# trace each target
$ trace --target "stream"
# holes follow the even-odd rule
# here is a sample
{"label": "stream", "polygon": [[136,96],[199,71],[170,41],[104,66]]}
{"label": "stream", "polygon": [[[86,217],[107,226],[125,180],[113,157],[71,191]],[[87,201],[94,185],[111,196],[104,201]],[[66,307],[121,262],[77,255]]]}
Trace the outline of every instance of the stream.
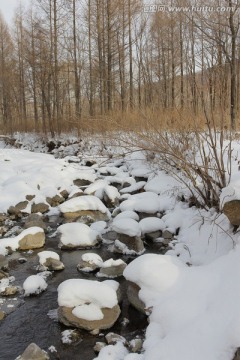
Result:
{"label": "stream", "polygon": [[[120,257],[128,264],[135,257],[131,257],[112,253],[108,251],[107,247],[104,243],[98,248],[88,250],[62,251],[58,248],[58,237],[51,237],[47,234],[44,250],[49,250],[58,252],[65,267],[64,271],[53,272],[47,279],[48,287],[46,291],[37,296],[25,297],[21,295],[6,298],[5,304],[2,304],[1,309],[8,313],[5,319],[1,321],[0,330],[0,337],[1,341],[0,352],[0,360],[14,360],[18,355],[22,354],[26,347],[33,342],[49,353],[50,359],[73,360],[93,360],[97,355],[93,349],[96,342],[105,340],[104,336],[109,332],[114,332],[123,336],[128,340],[135,338],[138,334],[142,338],[147,325],[147,317],[136,310],[129,303],[125,295],[126,291],[126,280],[122,277],[116,279],[120,284],[123,295],[123,300],[121,304],[121,314],[114,326],[110,329],[102,331],[99,335],[92,335],[86,331],[82,330],[78,330],[79,336],[78,340],[70,344],[63,344],[61,340],[61,332],[67,329],[67,328],[48,315],[49,311],[56,310],[58,306],[57,301],[57,288],[60,283],[67,279],[76,278],[89,279],[102,281],[108,278],[102,278],[98,279],[94,274],[85,273],[81,273],[77,270],[77,266],[83,253],[92,252],[99,254],[105,260],[111,258],[116,259]],[[9,271],[10,275],[15,277],[14,285],[21,286],[27,277],[37,273],[36,267],[38,263],[37,253],[44,249],[39,249],[32,252],[27,252],[23,253],[15,252],[8,257],[9,261]],[[146,252],[152,252],[159,253],[159,245],[153,242]],[[56,220],[55,224],[49,223],[52,228],[52,234],[58,225]],[[24,257],[27,261],[21,264],[17,259]],[[47,349],[53,345],[57,351],[51,352]],[[124,319],[130,320],[127,324]]]}

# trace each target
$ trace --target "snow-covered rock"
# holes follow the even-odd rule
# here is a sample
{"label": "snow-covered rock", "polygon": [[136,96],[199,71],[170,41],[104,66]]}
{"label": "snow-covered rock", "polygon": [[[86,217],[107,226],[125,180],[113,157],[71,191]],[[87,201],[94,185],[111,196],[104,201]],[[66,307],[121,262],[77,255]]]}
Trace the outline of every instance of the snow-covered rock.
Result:
{"label": "snow-covered rock", "polygon": [[22,231],[19,235],[12,238],[5,238],[1,239],[0,250],[1,253],[1,248],[6,250],[7,248],[11,248],[13,251],[20,250],[29,250],[43,247],[45,243],[45,234],[42,228],[36,227],[32,227]]}
{"label": "snow-covered rock", "polygon": [[93,253],[86,253],[81,256],[81,260],[77,266],[77,269],[80,271],[86,272],[90,272],[94,271],[98,269],[102,266],[103,262],[102,258],[97,254]]}
{"label": "snow-covered rock", "polygon": [[99,198],[93,195],[84,195],[82,196],[76,197],[65,202],[59,206],[60,211],[62,212],[65,218],[70,219],[74,219],[79,218],[84,216],[88,216],[93,217],[93,221],[101,220],[106,221],[110,219],[110,213],[109,211]]}
{"label": "snow-covered rock", "polygon": [[47,283],[42,275],[31,275],[25,280],[23,284],[24,294],[25,296],[36,295],[47,289]]}
{"label": "snow-covered rock", "polygon": [[81,279],[69,279],[60,284],[58,288],[58,302],[59,306],[58,313],[59,321],[68,326],[72,326],[85,329],[91,331],[93,330],[110,328],[116,321],[120,313],[120,309],[118,303],[116,291],[110,286],[105,283]]}
{"label": "snow-covered rock", "polygon": [[98,277],[106,277],[113,278],[118,277],[123,275],[123,272],[127,265],[123,260],[119,259],[117,260],[109,259],[102,263],[100,270],[97,274]]}
{"label": "snow-covered rock", "polygon": [[60,261],[60,257],[56,252],[50,251],[43,251],[38,253],[39,260],[40,266],[40,270],[44,270],[43,271],[47,270],[54,271],[63,270],[64,268],[64,264]]}
{"label": "snow-covered rock", "polygon": [[60,240],[59,247],[64,249],[85,248],[92,247],[96,246],[99,242],[100,238],[99,237],[99,233],[96,231],[92,229],[87,225],[82,223],[68,223],[66,224],[60,225],[57,230],[58,233],[60,233]]}
{"label": "snow-covered rock", "polygon": [[154,214],[158,212],[160,207],[159,202],[159,198],[157,194],[153,192],[148,191],[130,196],[129,199],[126,200],[121,203],[120,206],[121,211],[131,210],[143,213]]}

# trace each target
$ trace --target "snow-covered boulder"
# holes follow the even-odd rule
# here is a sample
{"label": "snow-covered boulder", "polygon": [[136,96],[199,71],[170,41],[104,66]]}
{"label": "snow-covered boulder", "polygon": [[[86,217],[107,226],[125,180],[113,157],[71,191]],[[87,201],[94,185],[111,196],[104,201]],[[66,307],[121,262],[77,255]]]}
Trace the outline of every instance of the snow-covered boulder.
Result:
{"label": "snow-covered boulder", "polygon": [[143,242],[140,237],[141,235],[141,230],[138,222],[132,219],[122,218],[115,218],[110,228],[117,233],[117,239],[115,240],[114,247],[115,245],[114,251],[126,254],[134,254],[132,255],[141,254],[144,250],[144,246]]}
{"label": "snow-covered boulder", "polygon": [[98,277],[104,277],[113,278],[118,277],[123,275],[123,272],[127,265],[123,260],[120,259],[116,260],[111,259],[104,261],[99,271],[97,274]]}
{"label": "snow-covered boulder", "polygon": [[120,314],[120,310],[116,292],[111,286],[103,282],[93,281],[81,279],[69,279],[60,284],[58,288],[58,302],[59,306],[58,311],[58,320],[67,326],[73,326],[78,328],[82,328],[89,331],[110,328],[116,321]]}
{"label": "snow-covered boulder", "polygon": [[63,270],[64,268],[64,264],[60,261],[60,257],[59,256],[56,252],[50,251],[43,251],[38,253],[39,261],[40,264],[39,269],[42,271],[48,270],[50,271],[54,271]]}
{"label": "snow-covered boulder", "polygon": [[50,358],[46,352],[39,347],[35,343],[31,343],[25,350],[21,356],[18,356],[16,360],[49,360]]}
{"label": "snow-covered boulder", "polygon": [[86,253],[81,256],[81,259],[78,265],[77,264],[77,269],[80,271],[86,272],[90,272],[94,271],[98,269],[102,266],[103,262],[102,258],[97,254],[93,253]]}
{"label": "snow-covered boulder", "polygon": [[155,217],[146,217],[139,222],[139,224],[141,231],[142,236],[145,236],[146,240],[153,240],[161,236],[162,234],[163,229],[165,228],[165,224],[162,219]]}
{"label": "snow-covered boulder", "polygon": [[99,242],[100,241],[99,234],[98,232],[92,229],[87,225],[82,223],[68,223],[62,225],[58,227],[57,232],[60,233],[60,240],[59,247],[63,249],[87,248],[96,246]]}
{"label": "snow-covered boulder", "polygon": [[64,217],[71,220],[77,219],[81,219],[85,220],[89,222],[102,221],[106,221],[110,219],[110,213],[109,211],[99,198],[93,195],[84,195],[82,196],[76,197],[65,202],[59,206],[60,211],[62,212]]}
{"label": "snow-covered boulder", "polygon": [[1,242],[0,247],[3,249],[9,249],[9,248],[14,251],[19,250],[29,250],[43,247],[45,243],[45,234],[42,228],[36,227],[32,227],[22,231],[20,234],[14,237],[10,238],[5,238],[1,239]]}
{"label": "snow-covered boulder", "polygon": [[40,293],[46,289],[48,285],[43,276],[39,275],[31,275],[25,280],[23,284],[24,294],[25,296],[36,295]]}

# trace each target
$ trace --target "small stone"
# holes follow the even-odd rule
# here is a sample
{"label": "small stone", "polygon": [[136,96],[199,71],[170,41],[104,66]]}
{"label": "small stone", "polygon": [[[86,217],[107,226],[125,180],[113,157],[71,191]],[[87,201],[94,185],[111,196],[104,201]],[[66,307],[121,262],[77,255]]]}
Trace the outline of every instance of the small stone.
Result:
{"label": "small stone", "polygon": [[42,203],[34,204],[36,203],[32,204],[31,211],[33,213],[39,213],[37,212],[43,213],[47,212],[49,210],[49,206],[48,205],[44,203]]}
{"label": "small stone", "polygon": [[0,280],[5,279],[3,278],[8,278],[9,276],[9,274],[1,270],[0,271]]}
{"label": "small stone", "polygon": [[35,195],[26,195],[26,200],[30,201],[34,199],[35,197]]}
{"label": "small stone", "polygon": [[95,352],[98,353],[102,350],[101,349],[105,347],[106,345],[106,343],[104,342],[96,342],[96,343],[93,349],[94,349]]}
{"label": "small stone", "polygon": [[111,345],[112,344],[116,344],[118,342],[123,342],[121,343],[125,344],[127,343],[126,339],[122,336],[118,334],[112,332],[108,333],[105,337],[105,338],[107,342],[107,344]]}
{"label": "small stone", "polygon": [[3,255],[0,254],[0,270],[7,270],[8,268],[8,262],[7,258]]}
{"label": "small stone", "polygon": [[5,318],[6,314],[2,311],[0,309],[0,321],[1,321]]}
{"label": "small stone", "polygon": [[45,233],[43,232],[37,232],[39,233],[32,234],[28,234],[23,237],[19,242],[19,250],[29,250],[43,247],[45,243]]}
{"label": "small stone", "polygon": [[24,226],[25,230],[27,228],[38,226],[37,227],[43,228],[41,229],[46,230],[46,225],[42,219],[42,217],[38,214],[30,214],[27,218],[25,222]]}
{"label": "small stone", "polygon": [[26,263],[27,261],[27,259],[25,258],[19,258],[18,261],[20,264]]}
{"label": "small stone", "polygon": [[8,288],[7,286],[3,292],[1,292],[2,297],[3,296],[11,296],[16,295],[17,291],[18,293],[18,288],[15,286],[8,286]]}
{"label": "small stone", "polygon": [[76,179],[73,181],[74,185],[75,185],[79,187],[86,186],[92,183],[88,180],[82,179]]}
{"label": "small stone", "polygon": [[63,263],[61,261],[50,257],[51,258],[47,258],[47,259],[43,265],[50,271],[56,271],[63,270],[65,267]]}
{"label": "small stone", "polygon": [[47,353],[43,350],[38,347],[35,343],[31,343],[25,350],[23,354],[17,359],[20,360],[50,360],[50,359]]}
{"label": "small stone", "polygon": [[166,239],[172,240],[174,236],[169,230],[164,230],[162,234],[162,236],[165,240]]}
{"label": "small stone", "polygon": [[134,339],[129,342],[129,348],[130,352],[136,353],[141,351],[143,343],[142,339],[138,338]]}

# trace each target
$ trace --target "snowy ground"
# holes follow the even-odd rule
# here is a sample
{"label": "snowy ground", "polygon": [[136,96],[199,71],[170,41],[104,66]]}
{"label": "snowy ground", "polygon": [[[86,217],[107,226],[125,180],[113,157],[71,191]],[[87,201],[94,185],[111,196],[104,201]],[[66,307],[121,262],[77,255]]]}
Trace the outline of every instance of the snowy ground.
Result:
{"label": "snowy ground", "polygon": [[[239,274],[240,270],[240,248],[238,232],[233,233],[233,229],[225,215],[217,213],[214,209],[206,210],[189,207],[187,202],[180,201],[182,195],[189,197],[188,189],[167,174],[146,162],[144,154],[137,152],[128,155],[123,158],[115,158],[120,149],[105,149],[102,143],[94,146],[94,141],[90,141],[84,155],[84,146],[80,147],[76,144],[61,147],[54,151],[56,156],[38,153],[47,150],[42,144],[31,139],[27,141],[22,138],[22,148],[32,150],[12,149],[6,148],[4,142],[0,143],[0,213],[6,212],[10,206],[25,200],[26,195],[36,195],[33,201],[46,202],[46,197],[59,194],[64,189],[70,193],[77,190],[72,181],[79,178],[89,180],[92,184],[84,190],[86,196],[94,191],[96,196],[102,199],[107,188],[111,197],[120,199],[120,215],[114,219],[111,226],[114,230],[123,231],[130,236],[140,236],[151,230],[159,229],[168,230],[175,235],[167,255],[143,255],[138,257],[125,269],[124,276],[141,287],[140,296],[150,310],[150,323],[147,329],[142,354],[129,354],[121,343],[102,349],[97,359],[111,360],[232,360],[235,352],[240,345],[240,308],[239,304],[240,290]],[[234,189],[235,199],[239,192],[240,184],[240,176],[235,165],[232,185],[223,192],[224,196]],[[148,218],[140,221],[136,212],[154,213],[158,214],[154,219]],[[109,188],[112,183],[129,183],[119,192]],[[88,159],[95,160],[95,164],[91,167],[85,166]],[[141,187],[146,191],[135,195],[130,194]],[[31,293],[31,285],[25,284],[25,290],[27,294]],[[134,180],[134,176],[144,177],[140,184]],[[239,151],[239,144],[235,142],[235,152]],[[56,209],[50,208],[51,213],[56,213]],[[109,151],[114,158],[108,158]],[[31,202],[26,210],[30,211]],[[100,176],[107,173],[102,180]]]}

